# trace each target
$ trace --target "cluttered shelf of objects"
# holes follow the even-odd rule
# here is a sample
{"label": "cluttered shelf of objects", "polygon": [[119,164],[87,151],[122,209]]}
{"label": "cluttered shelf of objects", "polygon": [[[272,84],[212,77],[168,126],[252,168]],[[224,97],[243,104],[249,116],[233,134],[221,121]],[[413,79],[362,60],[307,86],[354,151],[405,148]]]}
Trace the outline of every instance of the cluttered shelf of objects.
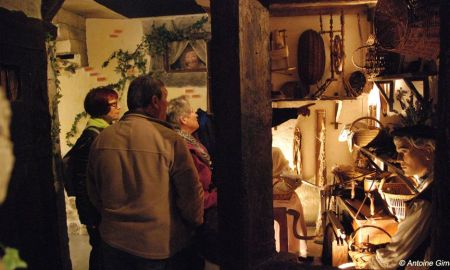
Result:
{"label": "cluttered shelf of objects", "polygon": [[[389,243],[392,236],[397,230],[398,221],[403,217],[402,206],[397,207],[386,203],[386,195],[389,191],[391,184],[385,179],[397,177],[388,172],[380,172],[376,170],[370,170],[356,166],[347,166],[334,170],[335,181],[323,195],[327,208],[327,224],[337,224],[333,226],[326,226],[324,232],[324,251],[323,255],[326,262],[334,266],[338,266],[351,260],[357,269],[363,266],[374,253],[376,249]],[[336,228],[341,228],[337,233]],[[331,202],[334,197],[334,203]]]}
{"label": "cluttered shelf of objects", "polygon": [[[382,248],[391,242],[391,238],[397,231],[399,222],[406,218],[406,206],[405,201],[411,200],[418,192],[414,179],[406,176],[396,163],[396,157],[390,152],[386,138],[380,140],[382,132],[378,133],[378,140],[368,135],[370,130],[364,132],[360,131],[357,137],[350,137],[352,142],[351,151],[356,151],[356,162],[352,165],[338,165],[332,171],[334,178],[333,183],[326,188],[321,194],[325,206],[326,225],[324,231],[323,259],[326,264],[337,266],[350,264],[357,269],[364,268],[373,257],[377,249]],[[366,137],[371,137],[370,141]]]}

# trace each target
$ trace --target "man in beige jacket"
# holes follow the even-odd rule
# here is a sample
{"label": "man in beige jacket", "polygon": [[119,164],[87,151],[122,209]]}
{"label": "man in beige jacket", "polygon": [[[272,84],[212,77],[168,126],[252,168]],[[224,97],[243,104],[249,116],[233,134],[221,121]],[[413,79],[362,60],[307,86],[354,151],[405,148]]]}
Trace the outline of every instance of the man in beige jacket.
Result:
{"label": "man in beige jacket", "polygon": [[203,190],[198,178],[197,172],[188,149],[182,138],[175,133],[167,123],[163,121],[166,117],[167,101],[167,91],[162,82],[145,75],[137,78],[130,84],[127,100],[129,110],[119,122],[103,130],[92,145],[88,165],[88,191],[91,200],[101,214],[100,232],[103,242],[102,250],[105,270],[148,269],[185,269],[189,255],[187,251],[195,228],[203,223]]}

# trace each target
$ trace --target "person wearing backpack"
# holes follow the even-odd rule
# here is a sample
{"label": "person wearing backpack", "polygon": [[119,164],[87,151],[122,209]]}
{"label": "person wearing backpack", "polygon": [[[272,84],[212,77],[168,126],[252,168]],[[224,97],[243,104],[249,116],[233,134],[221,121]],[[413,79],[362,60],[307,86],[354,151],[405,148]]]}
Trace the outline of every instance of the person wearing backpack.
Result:
{"label": "person wearing backpack", "polygon": [[86,226],[89,237],[89,241],[92,248],[89,260],[89,270],[99,270],[103,268],[101,262],[101,240],[98,228],[100,221],[100,215],[89,199],[86,183],[86,172],[89,154],[91,145],[100,132],[115,121],[119,119],[120,110],[120,106],[118,102],[118,94],[112,89],[108,87],[98,87],[89,91],[84,101],[84,106],[85,110],[90,116],[85,129],[72,148],[66,155],[64,159],[68,159],[69,166],[66,166],[72,171],[66,174],[70,175],[73,192],[76,198],[76,205],[79,216],[80,222]]}

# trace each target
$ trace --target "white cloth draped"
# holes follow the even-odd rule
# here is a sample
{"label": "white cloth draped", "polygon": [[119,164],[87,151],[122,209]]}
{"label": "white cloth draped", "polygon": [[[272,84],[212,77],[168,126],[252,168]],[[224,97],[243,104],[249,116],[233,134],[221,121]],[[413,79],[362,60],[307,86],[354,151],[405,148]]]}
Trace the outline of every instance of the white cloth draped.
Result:
{"label": "white cloth draped", "polygon": [[197,55],[201,61],[203,61],[206,65],[207,63],[207,46],[205,41],[203,40],[195,40],[191,41],[187,40],[182,40],[184,41],[171,42],[168,46],[168,61],[169,65],[171,65],[175,63],[181,56],[188,45],[190,45]]}

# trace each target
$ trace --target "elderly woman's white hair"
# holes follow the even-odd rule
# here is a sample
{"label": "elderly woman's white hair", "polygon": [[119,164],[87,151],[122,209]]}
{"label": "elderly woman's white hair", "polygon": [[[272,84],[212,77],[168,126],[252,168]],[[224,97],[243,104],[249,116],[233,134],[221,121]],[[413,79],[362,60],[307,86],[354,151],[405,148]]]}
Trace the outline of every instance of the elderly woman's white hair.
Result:
{"label": "elderly woman's white hair", "polygon": [[191,105],[190,104],[186,95],[181,96],[173,99],[169,101],[169,102],[167,110],[167,121],[175,128],[180,128],[180,118],[190,113],[192,109]]}

